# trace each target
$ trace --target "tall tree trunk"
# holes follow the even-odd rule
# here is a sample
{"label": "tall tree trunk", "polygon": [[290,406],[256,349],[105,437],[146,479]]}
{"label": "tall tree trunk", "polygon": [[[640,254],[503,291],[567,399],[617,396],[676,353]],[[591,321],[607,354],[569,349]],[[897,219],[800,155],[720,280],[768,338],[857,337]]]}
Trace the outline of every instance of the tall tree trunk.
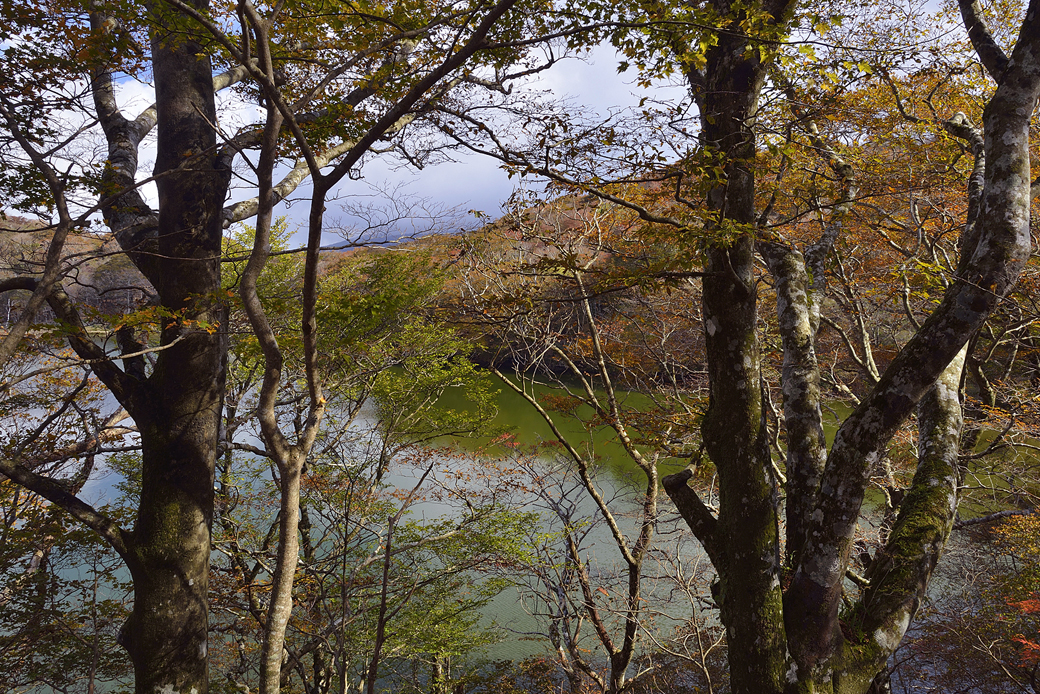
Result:
{"label": "tall tree trunk", "polygon": [[[705,448],[718,471],[720,499],[717,525],[714,530],[712,559],[720,578],[715,593],[727,634],[732,689],[736,693],[753,692],[762,694],[783,691],[787,648],[783,625],[780,562],[778,487],[773,471],[764,416],[757,325],[757,291],[754,273],[755,182],[754,177],[755,137],[753,128],[766,69],[744,35],[719,33],[718,44],[708,52],[705,74],[690,81],[703,87],[698,99],[702,114],[702,140],[706,149],[725,160],[725,180],[708,193],[708,206],[717,213],[716,229],[724,238],[708,243],[706,275],[703,280],[703,317],[710,388],[709,405],[702,427]],[[784,2],[768,10],[776,16],[788,11]]]}
{"label": "tall tree trunk", "polygon": [[[826,459],[819,450],[818,401],[812,394],[816,370],[804,329],[811,326],[804,265],[793,256],[763,245],[772,270],[788,283],[777,288],[783,300],[802,304],[785,322],[790,306],[779,307],[786,352],[796,363],[785,365],[784,386],[806,391],[789,402],[799,416],[789,423],[789,445],[803,447],[788,462],[805,460],[807,474],[789,486],[789,494],[808,494],[808,498],[787,501],[797,514],[790,555],[796,566],[781,609],[776,494],[763,427],[750,231],[754,222],[754,116],[764,70],[738,30],[717,33],[703,73],[691,71],[691,83],[701,111],[704,146],[725,161],[725,180],[708,193],[709,207],[717,212],[718,227],[734,240],[708,244],[703,294],[710,401],[703,425],[704,444],[718,470],[720,503],[716,519],[688,486],[689,472],[665,478],[665,489],[708,553],[720,576],[716,595],[727,632],[733,692],[832,692],[864,694],[901,640],[921,600],[955,514],[960,413],[957,386],[964,362],[964,345],[1014,283],[1029,254],[1029,126],[1040,88],[1040,0],[1032,1],[1013,54],[1007,59],[993,42],[977,38],[985,26],[967,21],[983,59],[999,85],[985,112],[985,153],[975,152],[985,168],[985,188],[964,232],[958,278],[933,314],[899,354],[868,397],[843,424]],[[871,467],[898,428],[920,400],[921,452],[918,471],[887,544],[870,567],[868,585],[847,636],[839,618],[853,537]],[[972,175],[971,200],[982,176]],[[729,13],[730,27],[745,24]]]}
{"label": "tall tree trunk", "polygon": [[[216,295],[220,288],[221,212],[230,176],[216,167],[215,108],[212,67],[205,49],[182,32],[162,29],[183,23],[183,18],[157,4],[154,8],[152,45],[158,134],[156,173],[159,198],[157,257],[138,264],[158,292],[162,307],[173,314],[162,330],[161,344],[168,347],[159,353],[153,371],[128,405],[140,431],[142,443],[142,490],[128,561],[134,583],[134,609],[120,636],[134,663],[136,692],[207,692],[208,577],[216,447],[224,391],[227,344],[224,328],[224,310]],[[196,2],[204,10],[208,3]]]}
{"label": "tall tree trunk", "polygon": [[[1011,59],[988,57],[999,85],[984,113],[984,186],[979,204],[978,224],[971,210],[962,239],[957,281],[949,287],[941,304],[895,358],[874,389],[837,432],[824,473],[803,556],[785,598],[785,616],[796,678],[806,683],[807,690],[824,688],[853,693],[865,691],[890,653],[898,646],[927,584],[931,569],[946,537],[955,502],[956,474],[949,459],[949,440],[939,447],[944,437],[959,436],[960,414],[948,400],[963,364],[963,346],[1012,287],[1030,252],[1029,221],[1030,189],[1029,158],[1029,126],[1040,89],[1040,1],[1032,1]],[[930,404],[922,414],[922,459],[881,560],[889,565],[882,585],[881,568],[870,570],[874,579],[864,598],[863,636],[847,640],[838,618],[853,536],[871,466],[911,410],[929,393]],[[947,433],[926,434],[934,419]],[[974,175],[968,191],[971,203],[976,182]]]}

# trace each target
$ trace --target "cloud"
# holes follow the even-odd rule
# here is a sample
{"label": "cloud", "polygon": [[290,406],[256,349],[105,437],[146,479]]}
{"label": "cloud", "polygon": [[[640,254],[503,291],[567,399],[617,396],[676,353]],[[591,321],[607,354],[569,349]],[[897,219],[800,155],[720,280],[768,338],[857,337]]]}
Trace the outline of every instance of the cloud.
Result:
{"label": "cloud", "polygon": [[[387,157],[371,157],[360,171],[363,181],[378,188],[384,188],[463,211],[478,210],[496,217],[516,188],[517,178],[510,179],[497,161],[487,156],[465,152],[457,152],[452,155],[454,161],[444,162],[419,170]],[[526,90],[543,94],[568,105],[569,109],[589,119],[603,118],[622,109],[635,109],[647,91],[634,84],[634,75],[618,74],[617,68],[620,58],[611,46],[598,46],[584,59],[573,58],[564,60],[525,84]],[[660,84],[653,87],[653,94],[659,98],[682,99],[685,94],[683,86]],[[341,195],[352,195],[360,185],[355,181],[345,181],[338,190]]]}

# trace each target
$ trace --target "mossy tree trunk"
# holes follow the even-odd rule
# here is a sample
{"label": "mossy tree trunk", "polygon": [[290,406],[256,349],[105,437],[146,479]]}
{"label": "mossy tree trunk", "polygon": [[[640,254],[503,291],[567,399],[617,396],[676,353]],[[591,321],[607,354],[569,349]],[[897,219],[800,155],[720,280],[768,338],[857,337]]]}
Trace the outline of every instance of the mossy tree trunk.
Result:
{"label": "mossy tree trunk", "polygon": [[[754,272],[755,177],[754,162],[756,151],[754,124],[767,68],[746,34],[720,32],[717,44],[707,52],[705,71],[691,73],[690,79],[701,114],[702,143],[707,153],[725,162],[725,175],[708,194],[708,206],[716,215],[714,226],[724,240],[707,244],[702,308],[710,389],[708,410],[701,427],[705,448],[717,468],[719,481],[719,511],[715,520],[702,508],[692,508],[692,527],[705,546],[720,578],[714,592],[727,635],[733,692],[783,692],[787,645],[783,625],[779,523],[779,488],[772,467],[763,407],[761,363],[757,330],[757,290]],[[781,23],[796,3],[780,1],[755,4],[747,13],[765,12],[770,24]],[[675,478],[665,488],[673,497],[689,489]],[[763,17],[738,17],[755,24]],[[718,2],[720,13],[730,11]]]}
{"label": "mossy tree trunk", "polygon": [[[109,142],[103,189],[120,192],[103,205],[104,218],[124,250],[155,289],[164,322],[151,374],[130,329],[118,331],[124,366],[120,370],[84,331],[77,309],[58,284],[49,289],[48,303],[69,331],[69,342],[137,423],[142,445],[141,495],[133,530],[128,532],[54,482],[7,460],[0,461],[2,472],[60,506],[105,537],[119,553],[131,572],[134,588],[134,610],[118,636],[133,661],[136,692],[202,693],[208,690],[208,582],[215,457],[224,390],[226,352],[225,309],[219,298],[223,206],[231,171],[221,164],[215,133],[216,115],[212,66],[204,46],[193,39],[179,14],[159,3],[150,5],[151,57],[156,103],[131,121],[118,108],[110,64],[101,64],[90,77],[95,112]],[[157,213],[149,208],[135,186],[140,141],[155,127],[158,135],[155,175],[160,205]],[[92,28],[101,33],[119,24],[97,10],[90,18]],[[205,12],[208,2],[196,0],[195,6]],[[21,282],[36,285],[34,278],[18,278]]]}
{"label": "mossy tree trunk", "polygon": [[213,71],[204,47],[174,29],[184,19],[158,5],[153,13],[152,47],[158,141],[156,163],[159,209],[153,244],[158,253],[137,264],[158,292],[160,305],[177,317],[164,325],[160,344],[167,347],[158,353],[152,373],[145,378],[143,364],[126,370],[133,384],[114,389],[139,426],[142,444],[141,497],[127,559],[134,582],[134,609],[120,637],[134,663],[136,692],[205,692],[207,688],[208,577],[216,447],[225,383],[226,338],[223,308],[216,295],[220,288],[221,214],[230,174],[217,165]]}
{"label": "mossy tree trunk", "polygon": [[[764,68],[739,32],[719,33],[702,72],[690,72],[690,81],[702,115],[703,144],[725,156],[725,180],[708,193],[708,206],[719,213],[717,226],[734,240],[705,248],[704,316],[711,400],[703,426],[704,444],[719,473],[719,510],[715,516],[688,485],[689,471],[665,479],[665,489],[705,547],[720,576],[715,592],[727,633],[733,692],[867,692],[902,639],[919,605],[955,516],[961,419],[958,386],[964,365],[965,343],[1012,287],[1029,254],[1029,125],[1040,90],[1040,2],[1031,2],[1012,56],[1006,57],[988,35],[975,4],[965,1],[961,6],[973,41],[998,86],[985,112],[982,137],[959,114],[945,124],[952,133],[968,140],[978,163],[969,185],[969,208],[957,276],[941,303],[840,428],[829,453],[823,447],[818,388],[819,375],[813,351],[813,287],[823,273],[807,274],[801,252],[778,242],[758,244],[777,285],[779,323],[784,347],[783,385],[789,449],[787,459],[787,572],[790,582],[781,595],[778,489],[764,435],[751,240],[756,218],[754,206],[754,116]],[[917,471],[889,538],[869,566],[860,603],[838,620],[852,543],[872,464],[882,456],[890,438],[917,406],[921,451]],[[789,7],[779,4],[759,7],[781,25]],[[820,248],[808,254],[818,264]]]}

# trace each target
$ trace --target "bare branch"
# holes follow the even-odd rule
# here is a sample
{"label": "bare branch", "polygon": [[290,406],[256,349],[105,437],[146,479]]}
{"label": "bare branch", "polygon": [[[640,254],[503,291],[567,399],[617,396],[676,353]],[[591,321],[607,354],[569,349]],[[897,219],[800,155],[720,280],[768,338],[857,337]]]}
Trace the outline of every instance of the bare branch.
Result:
{"label": "bare branch", "polygon": [[101,513],[75,495],[69,492],[62,483],[45,476],[37,474],[6,458],[0,458],[0,473],[26,488],[36,493],[62,508],[75,518],[97,532],[117,551],[124,560],[131,561],[130,550],[132,543],[132,537],[109,517]]}

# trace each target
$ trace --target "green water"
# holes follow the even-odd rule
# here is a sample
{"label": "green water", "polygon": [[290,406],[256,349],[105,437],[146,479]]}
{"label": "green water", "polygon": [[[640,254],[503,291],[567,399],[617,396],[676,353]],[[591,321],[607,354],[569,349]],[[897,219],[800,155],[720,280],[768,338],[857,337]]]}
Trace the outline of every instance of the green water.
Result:
{"label": "green water", "polygon": [[[554,396],[561,397],[567,394],[566,387],[551,383],[526,381],[525,386],[542,404],[552,418],[557,428],[578,452],[592,460],[619,481],[626,481],[642,474],[620,442],[616,431],[610,426],[595,423],[593,407],[581,405],[572,414],[553,411],[549,404]],[[566,453],[555,444],[556,436],[541,414],[523,397],[506,384],[500,382],[496,400],[498,414],[491,424],[492,435],[475,438],[450,439],[452,443],[469,452],[486,452],[493,455],[508,452],[510,445],[494,445],[492,441],[503,434],[509,436],[509,441],[525,448],[541,447],[546,455]],[[616,391],[621,410],[632,415],[654,409],[657,405],[651,396],[631,391]],[[823,415],[825,435],[829,446],[840,424],[853,408],[846,403],[833,402],[824,407]],[[467,410],[471,407],[463,391],[447,391],[438,403],[439,408]],[[688,462],[675,458],[662,458],[659,466],[662,476],[682,469]],[[691,399],[686,403],[697,409],[704,409],[706,402]],[[596,395],[606,405],[606,393],[597,390]],[[628,433],[637,439],[638,430],[633,426]],[[636,446],[641,453],[649,453],[645,446]]]}
{"label": "green water", "polygon": [[[582,404],[571,412],[563,413],[552,409],[552,399],[567,396],[565,388],[551,383],[526,381],[524,385],[539,401],[548,412],[559,432],[581,455],[609,473],[617,481],[626,481],[642,474],[620,441],[617,432],[610,426],[597,422],[593,408]],[[481,437],[451,439],[453,443],[468,452],[485,452],[491,455],[499,455],[518,448],[545,456],[568,455],[557,443],[557,437],[543,416],[522,396],[506,384],[499,382],[496,400],[498,414],[490,424],[490,434]],[[654,409],[655,403],[650,396],[636,392],[616,391],[621,412],[634,414]],[[437,406],[458,410],[468,410],[470,404],[463,392],[456,390],[443,394]],[[663,475],[680,470],[687,463],[674,458],[662,459],[660,466]],[[605,393],[597,390],[596,394],[605,408],[607,402]],[[628,434],[638,441],[638,429],[631,427]],[[647,447],[636,445],[640,453],[648,453]],[[630,419],[623,414],[622,419]]]}
{"label": "green water", "polygon": [[[551,398],[566,395],[565,388],[552,383],[526,381],[527,388],[545,407],[563,436],[584,456],[594,461],[616,486],[642,479],[642,473],[620,443],[616,432],[609,425],[595,425],[592,408],[584,405],[567,414],[550,410]],[[499,411],[490,428],[497,434],[508,434],[510,442],[529,450],[540,451],[545,457],[565,454],[561,447],[547,444],[557,439],[540,413],[525,399],[506,384],[500,382],[496,402]],[[823,406],[823,425],[828,446],[832,445],[837,429],[854,408],[846,402],[830,401]],[[910,442],[896,440],[889,445],[889,455],[897,468],[903,468],[908,483],[916,463],[916,449]],[[494,436],[454,439],[451,443],[468,452],[484,452],[499,456],[510,451],[509,445],[490,445]],[[653,409],[656,405],[650,396],[635,392],[617,391],[621,409],[631,414]],[[1004,475],[987,472],[985,461],[974,461],[971,468],[979,484],[1005,491],[1010,485]],[[960,511],[961,518],[969,518],[1003,508],[1000,501],[984,502],[965,500]],[[462,410],[470,409],[464,392],[456,390],[446,393],[438,403],[440,407]],[[1002,453],[1004,467],[1015,467],[1007,458],[1020,458],[1037,463],[1035,453],[1027,448],[1010,448]],[[867,509],[876,509],[884,505],[886,499],[880,489],[872,485],[867,490],[865,502]],[[662,476],[682,469],[687,461],[674,458],[663,458],[658,465]],[[977,442],[973,452],[984,451],[998,432],[984,431]],[[692,400],[688,404],[702,409],[705,403]],[[602,402],[606,402],[605,393],[597,392]],[[629,433],[635,437],[639,433],[633,428]],[[1038,441],[1028,440],[1030,444],[1037,445]],[[643,453],[649,452],[638,446]]]}

